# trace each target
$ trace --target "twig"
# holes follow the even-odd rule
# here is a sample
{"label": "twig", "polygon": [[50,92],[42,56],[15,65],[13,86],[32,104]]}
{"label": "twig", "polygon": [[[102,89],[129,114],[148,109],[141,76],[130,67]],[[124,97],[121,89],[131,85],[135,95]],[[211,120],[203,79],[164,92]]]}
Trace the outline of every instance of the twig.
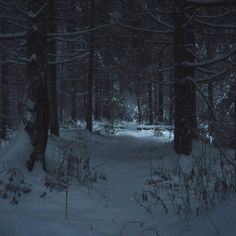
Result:
{"label": "twig", "polygon": [[218,235],[220,234],[220,232],[213,220],[210,215],[206,212],[206,215],[210,221],[213,226],[215,230]]}

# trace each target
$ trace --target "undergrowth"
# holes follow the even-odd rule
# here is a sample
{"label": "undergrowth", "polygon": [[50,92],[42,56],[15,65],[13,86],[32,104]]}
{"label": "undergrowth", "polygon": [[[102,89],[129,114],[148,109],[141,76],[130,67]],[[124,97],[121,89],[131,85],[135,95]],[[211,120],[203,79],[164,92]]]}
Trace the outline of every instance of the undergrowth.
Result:
{"label": "undergrowth", "polygon": [[214,208],[227,199],[231,194],[236,192],[236,161],[232,158],[219,149],[218,154],[214,153],[210,155],[207,149],[207,144],[203,144],[202,149],[200,153],[186,158],[190,158],[191,164],[186,168],[181,162],[181,157],[177,158],[174,165],[170,168],[166,168],[163,164],[155,168],[150,162],[150,176],[147,180],[148,189],[143,191],[135,196],[137,203],[153,216],[153,207],[161,205],[167,214],[172,212],[182,221],[189,223],[189,219],[194,216],[198,216],[204,214],[208,217],[216,230],[218,231],[216,226],[210,217],[209,210]]}

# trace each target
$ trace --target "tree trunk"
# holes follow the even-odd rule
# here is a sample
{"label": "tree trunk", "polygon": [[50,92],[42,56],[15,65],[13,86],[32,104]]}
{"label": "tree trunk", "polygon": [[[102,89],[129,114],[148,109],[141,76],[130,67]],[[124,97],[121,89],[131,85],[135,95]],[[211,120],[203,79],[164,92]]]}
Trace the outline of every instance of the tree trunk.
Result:
{"label": "tree trunk", "polygon": [[77,87],[75,83],[73,82],[72,81],[71,97],[71,119],[72,121],[76,121],[77,119],[77,95],[76,96],[77,92]]}
{"label": "tree trunk", "polygon": [[157,86],[155,83],[154,92],[154,121],[157,125],[158,117],[158,91]]}
{"label": "tree trunk", "polygon": [[[214,58],[215,54],[215,41],[216,43],[215,37],[208,36],[208,39],[206,41],[207,53],[207,57],[209,60],[213,58]],[[214,108],[214,89],[212,81],[211,83],[210,81],[207,85],[208,98],[208,102],[211,107]],[[211,118],[210,110],[208,110],[207,115],[208,125],[209,123],[208,130],[209,134],[212,136],[214,132],[214,125],[212,121],[212,116]],[[211,13],[211,12],[212,11],[208,12]]]}
{"label": "tree trunk", "polygon": [[[64,104],[64,94],[61,92],[60,95],[59,104],[60,102],[60,108],[59,115],[61,124],[63,121],[64,116],[63,118],[64,110],[63,111]],[[61,66],[60,72],[61,70],[61,76],[62,74],[60,81],[60,91],[61,91],[63,91],[65,86],[64,85],[64,68]]]}
{"label": "tree trunk", "polygon": [[149,120],[149,124],[152,125],[153,125],[153,103],[152,88],[152,84],[150,81],[148,84],[148,106]]}
{"label": "tree trunk", "polygon": [[170,99],[169,104],[169,118],[168,118],[169,120],[169,124],[172,125],[173,123],[174,113],[174,109],[173,98],[174,100],[173,94],[173,90],[170,86],[169,91],[170,95],[169,96],[169,101]]}
{"label": "tree trunk", "polygon": [[213,107],[214,103],[213,105],[213,86],[212,82],[209,82],[207,86],[208,90],[208,102],[211,107]]}
{"label": "tree trunk", "polygon": [[[47,86],[47,73],[45,73],[47,70],[47,42],[46,31],[47,27],[44,22],[47,22],[47,17],[45,7],[36,18],[31,19],[30,25],[30,29],[27,34],[27,47],[28,57],[30,61],[27,66],[27,76],[28,80],[27,95],[26,104],[27,116],[25,129],[28,133],[30,137],[32,145],[32,152],[29,160],[26,165],[29,170],[32,171],[34,167],[35,161],[41,161],[44,169],[46,168],[45,159],[45,155],[48,137],[49,115],[48,93]],[[31,0],[29,5],[29,9],[32,13],[36,13],[43,5],[45,1],[39,0]]]}
{"label": "tree trunk", "polygon": [[[159,122],[163,122],[164,118],[164,111],[163,100],[164,102],[163,95],[163,86],[161,83],[158,88],[158,120]],[[160,74],[160,82],[162,77]]]}
{"label": "tree trunk", "polygon": [[[236,159],[236,76],[234,79],[234,143],[235,157],[235,161]],[[236,2],[235,0],[235,6],[234,6],[236,9]]]}
{"label": "tree trunk", "polygon": [[7,81],[6,76],[7,70],[6,65],[3,64],[1,68],[0,88],[0,110],[0,140],[6,140],[7,136],[7,91],[6,93],[7,87]]}
{"label": "tree trunk", "polygon": [[[187,79],[191,79],[188,84],[189,86],[189,94],[186,98],[187,106],[188,107],[186,111],[189,121],[189,129],[191,133],[191,138],[194,139],[198,139],[197,115],[196,92],[196,87],[193,81],[191,81],[195,79],[195,71],[194,67],[187,67],[186,76]],[[191,29],[192,30],[188,29],[185,31],[186,45],[190,45],[186,49],[186,61],[190,62],[194,62],[195,60],[194,55],[190,52],[194,53],[195,49],[195,36],[193,32],[194,27],[193,22],[190,27]],[[193,9],[191,14],[195,14]],[[187,19],[184,20],[187,21]]]}
{"label": "tree trunk", "polygon": [[137,110],[138,114],[138,124],[140,125],[142,121],[141,108],[140,99],[138,95],[137,96],[137,106],[138,112]]}
{"label": "tree trunk", "polygon": [[[7,73],[7,66],[6,64],[2,64],[1,66],[0,83],[0,140],[6,140],[7,136],[7,81],[6,77]],[[1,31],[2,33],[6,33],[5,28],[5,24],[3,20],[1,26]],[[4,56],[1,56],[2,61],[4,61]]]}
{"label": "tree trunk", "polygon": [[175,72],[175,112],[174,117],[175,123],[174,148],[177,154],[182,154],[189,155],[192,150],[192,139],[195,135],[196,129],[196,102],[195,87],[190,79],[194,79],[194,73],[193,68],[183,66],[184,62],[191,59],[187,51],[186,44],[193,43],[194,37],[192,33],[186,34],[186,30],[182,27],[187,20],[184,15],[184,4],[182,0],[180,1],[175,1],[176,6],[178,8],[174,14],[175,31],[174,34],[174,50]]}
{"label": "tree trunk", "polygon": [[111,101],[112,97],[112,73],[108,71],[107,71],[106,75],[106,79],[104,81],[104,88],[103,92],[104,98],[103,115],[103,118],[107,119],[108,122],[110,122],[112,118],[112,105]]}
{"label": "tree trunk", "polygon": [[[50,114],[50,128],[51,134],[53,134],[57,136],[59,136],[59,129],[58,112],[57,91],[57,82],[56,65],[49,65],[48,68],[48,82],[49,94]],[[49,7],[48,5],[49,11],[49,15],[48,13],[49,19],[48,18],[49,25],[49,32],[52,33],[56,32],[55,13],[55,0],[49,0]],[[55,55],[56,53],[56,43],[54,38],[50,38],[48,44],[48,49],[49,53]],[[52,58],[54,58],[53,55]]]}
{"label": "tree trunk", "polygon": [[[93,93],[94,75],[94,44],[95,42],[94,33],[92,30],[90,34],[89,50],[90,54],[89,55],[89,65],[88,80],[87,91],[88,89],[87,100],[87,108],[86,125],[86,129],[89,129],[87,130],[92,131],[92,123],[93,105]],[[95,9],[95,0],[90,0],[90,28],[92,28],[94,27]]]}
{"label": "tree trunk", "polygon": [[101,120],[101,78],[96,78],[95,81],[95,106],[94,115],[94,119],[97,121]]}
{"label": "tree trunk", "polygon": [[[160,83],[158,86],[158,120],[159,122],[163,122],[164,118],[163,115],[164,117],[164,110],[163,101],[164,103],[163,94],[163,84]],[[159,80],[161,83],[163,79],[163,75],[162,72],[159,72]],[[160,69],[162,66],[162,60],[159,64]]]}
{"label": "tree trunk", "polygon": [[234,79],[234,145],[235,157],[235,161],[236,159],[236,76]]}

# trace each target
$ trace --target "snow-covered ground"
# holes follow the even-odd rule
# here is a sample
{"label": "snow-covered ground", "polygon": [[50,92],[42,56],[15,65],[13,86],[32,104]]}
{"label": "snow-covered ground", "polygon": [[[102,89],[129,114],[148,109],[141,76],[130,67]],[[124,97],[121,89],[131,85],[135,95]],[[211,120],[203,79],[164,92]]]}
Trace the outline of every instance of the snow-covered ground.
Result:
{"label": "snow-covered ground", "polygon": [[120,130],[111,136],[96,134],[89,134],[81,130],[61,130],[61,139],[50,137],[47,153],[49,169],[53,167],[56,161],[63,151],[65,145],[70,146],[78,156],[85,137],[92,168],[96,166],[98,171],[105,173],[107,179],[94,184],[90,192],[87,188],[73,184],[69,185],[68,200],[68,221],[65,216],[65,203],[66,196],[65,191],[59,192],[51,191],[44,186],[45,173],[37,166],[33,173],[28,173],[24,167],[25,159],[30,151],[28,138],[23,131],[0,153],[2,168],[6,169],[17,167],[25,173],[25,182],[32,184],[32,191],[21,196],[18,204],[13,205],[6,199],[0,199],[0,236],[47,236],[51,235],[64,236],[137,236],[141,235],[180,236],[213,236],[217,235],[210,218],[214,223],[222,236],[236,236],[236,199],[234,195],[220,206],[210,212],[211,217],[203,216],[191,219],[189,226],[171,214],[166,214],[162,207],[154,209],[153,217],[140,206],[133,197],[147,187],[146,181],[150,173],[149,167],[151,159],[156,164],[164,161],[165,165],[171,165],[173,152],[171,143],[172,137],[169,131],[165,131],[159,136],[154,136],[153,130],[138,130],[134,124],[126,125],[125,130]]}

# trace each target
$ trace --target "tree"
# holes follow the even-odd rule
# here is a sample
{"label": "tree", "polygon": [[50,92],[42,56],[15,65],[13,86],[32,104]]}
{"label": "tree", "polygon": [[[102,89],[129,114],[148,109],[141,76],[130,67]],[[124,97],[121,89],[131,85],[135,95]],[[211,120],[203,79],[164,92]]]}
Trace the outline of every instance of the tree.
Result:
{"label": "tree", "polygon": [[46,166],[45,155],[47,143],[48,136],[49,118],[49,108],[47,80],[47,25],[45,25],[47,21],[47,14],[46,5],[44,1],[40,0],[31,0],[29,3],[29,11],[32,15],[29,20],[29,26],[30,28],[27,33],[27,53],[29,60],[27,67],[27,78],[28,82],[27,89],[27,98],[26,102],[27,116],[27,120],[26,124],[25,129],[28,133],[30,137],[32,145],[32,152],[30,158],[27,163],[27,167],[31,172],[33,169],[36,161],[41,161],[44,169],[46,170]]}
{"label": "tree", "polygon": [[[92,126],[93,108],[93,96],[94,76],[94,72],[95,74],[94,67],[94,50],[95,42],[94,33],[92,30],[90,34],[89,45],[89,65],[88,78],[87,97],[87,105],[86,124],[86,128],[90,131],[92,131]],[[90,24],[89,26],[91,30],[94,26],[95,8],[95,0],[90,0]]]}
{"label": "tree", "polygon": [[[56,65],[54,64],[50,64],[52,65],[48,65],[48,86],[49,94],[50,114],[50,129],[51,133],[57,136],[59,136],[59,128],[58,113],[57,84],[57,80]],[[55,13],[56,9],[55,0],[49,0],[48,5],[48,33],[52,33],[56,32],[56,22]],[[52,55],[56,55],[56,42],[54,38],[50,38],[48,41],[48,53]]]}
{"label": "tree", "polygon": [[[0,140],[6,140],[7,136],[7,95],[7,77],[6,79],[7,71],[7,65],[2,63],[0,71],[1,72],[0,77]],[[6,26],[4,20],[3,20],[0,27],[1,27],[1,31],[2,33],[6,33]],[[5,58],[4,56],[4,52],[2,49],[2,57],[1,55],[2,60],[3,62]]]}
{"label": "tree", "polygon": [[175,151],[179,154],[184,154],[189,155],[192,149],[192,140],[194,129],[196,117],[195,104],[196,103],[194,93],[194,85],[191,80],[194,79],[192,68],[187,67],[182,64],[189,59],[188,52],[186,46],[190,43],[194,43],[193,35],[185,30],[183,26],[187,21],[185,16],[186,6],[183,1],[176,1],[175,4],[177,9],[175,10],[174,15],[175,30],[174,35],[174,47],[175,71],[175,113],[174,118],[175,122],[174,145]]}

